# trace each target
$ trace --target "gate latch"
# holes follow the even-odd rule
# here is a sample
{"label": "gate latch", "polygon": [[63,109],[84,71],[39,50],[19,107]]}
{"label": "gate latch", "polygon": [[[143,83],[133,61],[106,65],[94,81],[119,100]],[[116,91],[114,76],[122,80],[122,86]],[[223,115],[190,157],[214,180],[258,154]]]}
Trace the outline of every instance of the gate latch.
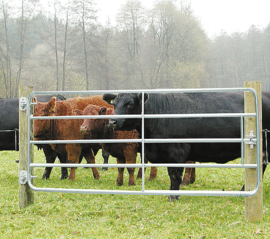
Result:
{"label": "gate latch", "polygon": [[256,140],[257,142],[256,138],[256,134],[255,136],[253,130],[251,130],[250,133],[251,134],[246,136],[249,140],[250,141],[245,141],[245,145],[246,144],[250,145],[250,149],[254,149],[254,145],[256,145]]}
{"label": "gate latch", "polygon": [[20,111],[26,111],[27,110],[27,106],[28,100],[26,97],[20,97],[20,100],[19,105]]}
{"label": "gate latch", "polygon": [[26,184],[27,180],[27,171],[25,170],[21,170],[19,174],[19,180],[20,184]]}

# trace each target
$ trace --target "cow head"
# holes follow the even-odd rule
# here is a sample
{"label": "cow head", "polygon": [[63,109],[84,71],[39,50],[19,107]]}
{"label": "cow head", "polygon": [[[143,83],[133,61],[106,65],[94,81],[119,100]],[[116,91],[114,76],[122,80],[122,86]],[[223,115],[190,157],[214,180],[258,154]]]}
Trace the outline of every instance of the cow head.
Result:
{"label": "cow head", "polygon": [[[34,116],[50,116],[54,115],[56,106],[56,97],[52,97],[50,101],[46,103],[41,103],[36,101],[38,100],[34,97],[34,99],[33,99],[36,104],[34,107]],[[36,138],[49,139],[49,138],[51,134],[50,124],[50,120],[49,120],[37,119],[39,120],[34,120],[34,135]]]}
{"label": "cow head", "polygon": [[[142,95],[140,92],[139,94],[135,93],[123,93],[118,95],[110,94],[105,94],[103,95],[103,99],[109,103],[114,105],[114,114],[117,115],[137,114],[141,114],[142,110],[142,101],[144,103],[148,100],[149,96],[149,95],[145,93],[144,95],[144,99],[142,100]],[[136,119],[128,118],[114,118],[110,119],[109,124],[116,130],[131,130],[135,129],[140,130],[141,120],[140,118]]]}
{"label": "cow head", "polygon": [[[102,138],[103,134],[106,129],[106,125],[108,124],[109,119],[84,119],[84,120],[81,126],[80,125],[80,130],[84,137],[86,138],[90,138],[94,139],[98,138]],[[113,114],[113,109],[108,109],[105,107],[100,108],[99,106],[95,105],[89,105],[82,111],[77,111],[77,114],[84,115],[100,115]]]}

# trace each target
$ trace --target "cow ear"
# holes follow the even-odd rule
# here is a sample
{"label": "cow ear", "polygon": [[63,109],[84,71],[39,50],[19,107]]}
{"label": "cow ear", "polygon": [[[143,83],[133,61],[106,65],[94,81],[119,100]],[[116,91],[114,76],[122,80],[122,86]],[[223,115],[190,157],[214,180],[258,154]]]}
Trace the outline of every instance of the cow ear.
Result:
{"label": "cow ear", "polygon": [[107,108],[106,107],[102,107],[99,112],[99,115],[106,115],[107,113]]}
{"label": "cow ear", "polygon": [[76,109],[71,112],[75,115],[83,115],[83,111],[81,110]]}
{"label": "cow ear", "polygon": [[[149,94],[148,93],[144,93],[144,103],[146,103],[149,98]],[[139,93],[138,96],[140,103],[142,102],[142,93]]]}
{"label": "cow ear", "polygon": [[35,97],[33,97],[33,103],[37,103],[37,98]]}
{"label": "cow ear", "polygon": [[47,107],[47,111],[50,112],[55,112],[56,104],[56,97],[52,97],[50,101],[48,102]]}
{"label": "cow ear", "polygon": [[117,96],[117,94],[103,94],[102,97],[102,99],[106,101],[108,104],[113,105],[113,101]]}

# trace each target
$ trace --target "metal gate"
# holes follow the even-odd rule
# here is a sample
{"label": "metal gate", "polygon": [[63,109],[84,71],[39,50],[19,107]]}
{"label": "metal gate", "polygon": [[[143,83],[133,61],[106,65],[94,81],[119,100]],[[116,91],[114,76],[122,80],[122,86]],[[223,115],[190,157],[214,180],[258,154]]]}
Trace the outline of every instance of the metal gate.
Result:
{"label": "metal gate", "polygon": [[[174,138],[170,139],[145,139],[143,133],[140,139],[124,139],[114,140],[110,139],[96,140],[53,140],[37,141],[31,140],[30,130],[31,121],[35,119],[62,119],[111,118],[111,115],[79,116],[33,116],[31,107],[35,103],[30,103],[26,104],[28,117],[28,163],[27,180],[30,187],[36,191],[54,192],[77,193],[100,194],[118,194],[141,195],[178,195],[201,196],[241,196],[245,197],[254,196],[258,191],[260,184],[260,140],[255,139],[260,137],[259,116],[259,106],[258,97],[255,91],[251,88],[216,88],[214,89],[171,89],[149,90],[131,90],[87,91],[48,91],[32,92],[28,98],[28,102],[32,102],[32,98],[36,95],[43,94],[74,94],[87,95],[91,94],[96,95],[106,93],[142,93],[144,98],[144,93],[192,93],[215,92],[251,92],[254,96],[256,109],[255,113],[217,113],[195,114],[159,114],[152,115],[148,114],[144,114],[144,106],[142,103],[142,114],[138,115],[114,115],[113,118],[142,118],[142,129],[144,129],[144,120],[150,118],[192,118],[205,117],[209,118],[216,117],[239,117],[241,121],[241,138],[206,138],[178,139]],[[30,151],[30,144],[58,144],[77,143],[81,144],[88,143],[142,143],[142,152],[144,152],[144,145],[148,143],[241,143],[241,164],[144,164],[144,153],[142,153],[142,164],[109,164],[105,167],[123,167],[142,168],[142,187],[141,191],[113,190],[79,189],[47,188],[39,188],[34,186],[30,180],[36,176],[31,175],[31,168],[38,167],[103,167],[103,164],[60,164],[32,163]],[[144,183],[144,169],[147,167],[173,167],[196,168],[253,168],[257,170],[257,183],[256,188],[252,191],[213,191],[191,190],[181,190],[177,191],[165,190],[146,190]],[[244,164],[244,148],[245,144],[256,145],[256,164]],[[256,131],[255,135],[251,134],[245,138],[244,133],[244,117],[255,117],[256,121]]]}

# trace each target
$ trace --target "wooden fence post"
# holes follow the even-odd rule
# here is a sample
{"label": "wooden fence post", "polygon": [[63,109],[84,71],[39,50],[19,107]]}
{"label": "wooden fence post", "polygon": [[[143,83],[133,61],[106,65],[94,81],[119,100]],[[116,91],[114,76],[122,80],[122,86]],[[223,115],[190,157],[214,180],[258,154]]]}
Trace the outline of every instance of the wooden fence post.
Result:
{"label": "wooden fence post", "polygon": [[[27,171],[28,161],[28,122],[27,115],[26,111],[23,111],[19,110],[19,174],[21,179],[21,175],[24,171],[23,170]],[[34,202],[34,193],[29,186],[27,181],[24,185],[20,182],[23,180],[19,180],[19,208],[23,208]],[[33,90],[33,86],[21,86],[20,84],[19,91],[19,96],[28,98],[30,94]],[[31,159],[33,159],[33,149],[32,144],[30,148]]]}
{"label": "wooden fence post", "polygon": [[[262,173],[262,168],[261,166],[260,178],[261,182],[259,190],[255,196],[251,197],[247,197],[245,200],[245,217],[247,221],[259,221],[263,219],[263,196]],[[259,128],[260,135],[256,135],[257,140],[260,140],[260,149],[261,155],[260,160],[260,164],[262,167],[262,111],[261,82],[245,82],[245,88],[253,88],[256,92],[258,96],[259,104],[259,110],[260,130]],[[245,191],[251,191],[255,189],[257,181],[257,174],[256,169],[245,169]],[[244,99],[244,105],[245,113],[255,113],[255,102],[253,94],[250,92],[245,92]],[[254,149],[250,149],[250,145],[245,145],[245,164],[256,164],[256,146],[254,146]],[[256,123],[254,117],[245,117],[245,136],[247,139],[247,135],[250,135],[250,131],[253,130],[255,136],[256,132]]]}

